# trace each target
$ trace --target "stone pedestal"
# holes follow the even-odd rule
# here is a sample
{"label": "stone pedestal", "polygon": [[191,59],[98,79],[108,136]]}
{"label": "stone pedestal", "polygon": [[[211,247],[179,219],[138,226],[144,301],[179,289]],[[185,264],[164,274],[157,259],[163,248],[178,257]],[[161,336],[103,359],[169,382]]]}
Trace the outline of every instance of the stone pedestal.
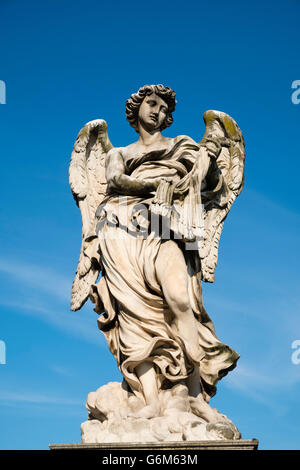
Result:
{"label": "stone pedestal", "polygon": [[51,450],[90,450],[123,451],[160,451],[164,452],[169,451],[181,451],[224,450],[237,450],[250,451],[257,450],[258,446],[258,440],[254,439],[250,440],[245,440],[239,439],[241,440],[205,441],[171,442],[155,443],[109,443],[101,444],[97,443],[93,444],[53,444],[49,446]]}

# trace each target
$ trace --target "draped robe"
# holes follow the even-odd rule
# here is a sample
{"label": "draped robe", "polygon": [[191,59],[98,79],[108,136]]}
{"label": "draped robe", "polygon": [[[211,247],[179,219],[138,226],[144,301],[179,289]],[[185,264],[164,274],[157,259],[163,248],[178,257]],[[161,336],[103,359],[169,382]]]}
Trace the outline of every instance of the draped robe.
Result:
{"label": "draped robe", "polygon": [[[203,394],[207,401],[215,394],[217,381],[234,368],[239,357],[237,353],[218,339],[212,322],[203,306],[201,284],[201,198],[208,194],[210,198],[217,197],[222,186],[222,174],[213,175],[213,187],[205,187],[207,174],[212,167],[208,157],[203,158],[203,150],[191,138],[180,136],[173,140],[171,149],[147,152],[124,160],[126,174],[145,181],[149,178],[167,176],[173,178],[173,184],[163,182],[155,193],[136,196],[120,195],[115,193],[107,194],[97,211],[97,230],[102,273],[99,283],[92,287],[97,304],[95,310],[99,313],[98,326],[105,335],[110,349],[127,384],[137,396],[142,397],[141,385],[135,370],[137,365],[147,362],[153,364],[157,375],[159,388],[166,388],[187,378],[198,366]],[[156,276],[155,263],[161,244],[170,238],[183,250],[187,268],[189,301],[195,317],[198,331],[200,356],[196,357],[176,327],[173,315],[166,301]]]}

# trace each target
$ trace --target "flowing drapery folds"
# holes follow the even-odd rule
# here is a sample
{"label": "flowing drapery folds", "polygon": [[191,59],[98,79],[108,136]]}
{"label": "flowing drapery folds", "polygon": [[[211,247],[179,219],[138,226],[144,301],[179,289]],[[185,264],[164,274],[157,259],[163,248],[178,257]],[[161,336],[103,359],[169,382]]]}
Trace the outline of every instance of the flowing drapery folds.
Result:
{"label": "flowing drapery folds", "polygon": [[[201,265],[206,236],[204,219],[209,217],[207,200],[211,206],[224,207],[227,202],[222,173],[206,149],[184,135],[175,138],[171,149],[147,152],[126,160],[126,173],[133,177],[145,180],[157,177],[167,177],[160,184],[155,194],[140,196],[129,196],[107,193],[97,211],[97,230],[102,276],[99,283],[92,286],[91,298],[96,302],[96,311],[101,314],[98,320],[99,327],[106,337],[109,346],[127,383],[137,395],[143,393],[134,368],[139,364],[150,361],[155,367],[160,387],[185,379],[199,366],[204,395],[207,400],[215,394],[217,381],[236,365],[238,354],[219,340],[202,302],[201,283],[203,276]],[[190,304],[196,318],[201,356],[196,358],[177,328],[156,276],[155,261],[162,243],[170,239],[178,245],[184,254],[188,275]]]}

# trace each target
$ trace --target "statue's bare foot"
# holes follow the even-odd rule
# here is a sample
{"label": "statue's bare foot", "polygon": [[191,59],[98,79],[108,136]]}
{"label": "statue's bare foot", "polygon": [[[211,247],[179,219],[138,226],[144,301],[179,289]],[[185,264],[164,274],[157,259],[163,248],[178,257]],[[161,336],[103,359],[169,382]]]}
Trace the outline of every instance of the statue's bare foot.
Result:
{"label": "statue's bare foot", "polygon": [[202,394],[199,394],[196,398],[192,397],[190,397],[189,396],[191,409],[193,413],[203,419],[209,423],[212,423],[223,422],[224,420],[223,416],[215,409],[211,408],[211,406],[203,399]]}
{"label": "statue's bare foot", "polygon": [[156,417],[158,417],[160,414],[160,405],[156,403],[152,403],[154,404],[147,405],[138,411],[129,415],[130,417],[141,418],[150,419]]}

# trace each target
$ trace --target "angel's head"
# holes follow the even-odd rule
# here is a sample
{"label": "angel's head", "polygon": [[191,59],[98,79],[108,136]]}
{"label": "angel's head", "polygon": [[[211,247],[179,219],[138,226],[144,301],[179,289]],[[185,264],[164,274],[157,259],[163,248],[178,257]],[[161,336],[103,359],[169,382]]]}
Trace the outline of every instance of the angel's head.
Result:
{"label": "angel's head", "polygon": [[172,113],[175,109],[175,106],[177,102],[175,98],[176,94],[171,88],[160,85],[146,85],[140,88],[137,93],[132,94],[126,102],[126,117],[132,127],[138,132],[138,127],[139,121],[143,121],[148,126],[149,130],[159,129],[160,131],[171,125],[173,121]]}

